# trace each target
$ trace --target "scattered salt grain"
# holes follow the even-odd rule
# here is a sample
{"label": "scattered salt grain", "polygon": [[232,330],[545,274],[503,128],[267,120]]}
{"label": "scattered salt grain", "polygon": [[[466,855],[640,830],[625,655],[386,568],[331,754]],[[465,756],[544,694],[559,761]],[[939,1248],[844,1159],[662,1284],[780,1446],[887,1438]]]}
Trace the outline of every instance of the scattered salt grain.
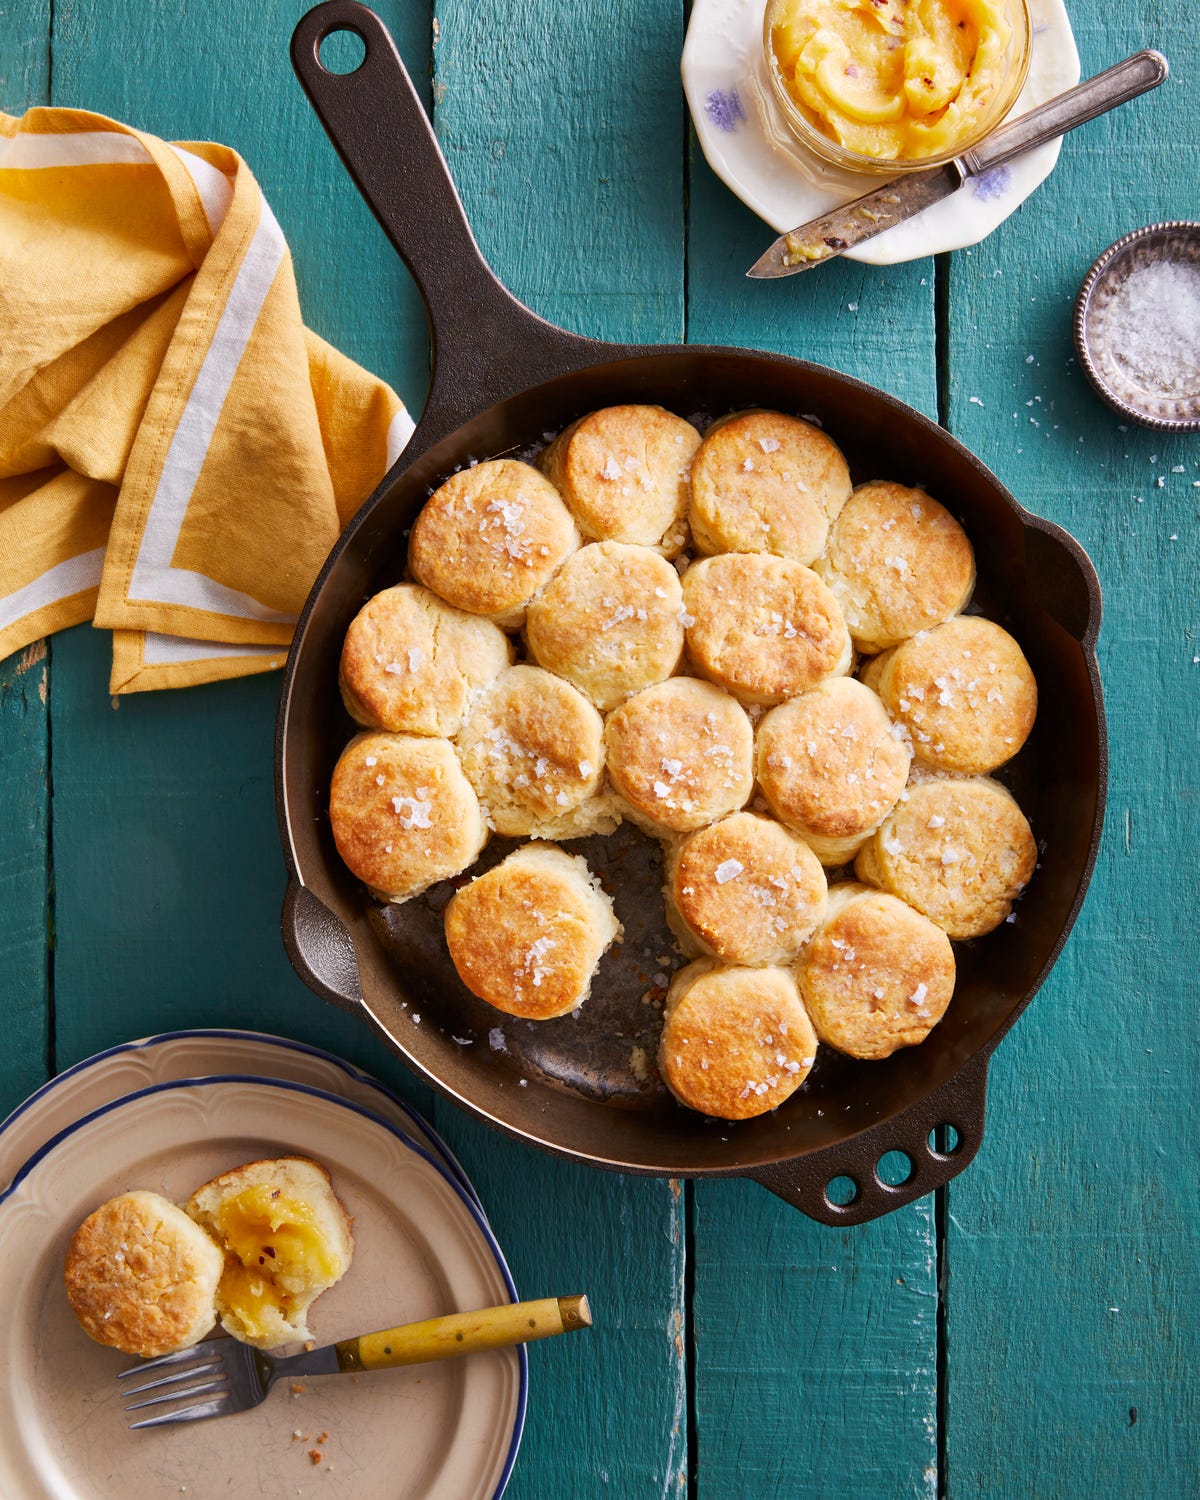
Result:
{"label": "scattered salt grain", "polygon": [[728,859],[716,867],[715,878],[718,884],[724,884],[736,878],[744,871],[744,865],[735,859]]}
{"label": "scattered salt grain", "polygon": [[924,983],[919,983],[914,991],[908,998],[910,1004],[916,1007],[922,1006],[928,994],[928,986]]}

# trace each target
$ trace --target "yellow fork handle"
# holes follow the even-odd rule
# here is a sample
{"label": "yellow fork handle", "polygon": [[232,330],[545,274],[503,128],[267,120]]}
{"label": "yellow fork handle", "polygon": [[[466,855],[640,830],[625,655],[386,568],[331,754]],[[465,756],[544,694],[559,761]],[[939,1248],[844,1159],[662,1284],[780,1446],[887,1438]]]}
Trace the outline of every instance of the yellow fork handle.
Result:
{"label": "yellow fork handle", "polygon": [[586,1295],[549,1298],[443,1316],[345,1340],[334,1345],[340,1371],[369,1370],[448,1359],[483,1350],[503,1348],[590,1326],[592,1319]]}

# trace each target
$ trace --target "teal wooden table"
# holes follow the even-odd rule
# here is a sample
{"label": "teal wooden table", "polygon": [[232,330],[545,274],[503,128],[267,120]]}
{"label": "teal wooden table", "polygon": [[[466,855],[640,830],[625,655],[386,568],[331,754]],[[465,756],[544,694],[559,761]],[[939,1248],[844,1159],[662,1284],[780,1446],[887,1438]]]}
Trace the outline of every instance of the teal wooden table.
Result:
{"label": "teal wooden table", "polygon": [[[1200,54],[1193,7],[1072,0],[1070,11],[1086,74],[1148,44],[1174,64],[1163,89],[1071,137],[1049,182],[974,250],[884,269],[842,262],[780,284],[751,284],[742,274],[771,236],[709,171],[690,132],[677,71],[687,15],[678,0],[560,1],[379,0],[419,83],[485,255],[518,297],[568,328],[621,340],[735,343],[798,355],[856,374],[938,418],[993,468],[1024,504],[1071,529],[1095,559],[1106,599],[1100,645],[1112,736],[1108,818],[1094,886],[1062,960],[993,1063],[985,1141],[973,1166],[941,1193],[858,1231],[822,1229],[752,1184],[628,1180],[550,1160],[488,1132],[418,1087],[363,1027],[323,1005],[291,974],[278,937],[283,875],[271,791],[276,677],[113,701],[107,696],[108,637],[81,627],[0,664],[1,1114],[58,1069],[121,1039],[179,1026],[252,1025],[330,1047],[388,1080],[432,1117],[477,1183],[524,1296],[588,1289],[598,1318],[593,1334],[533,1350],[529,1425],[509,1494],[518,1500],[570,1497],[948,1497],[1187,1496],[1200,1492],[1200,1360],[1196,850],[1200,843],[1200,440],[1125,428],[1094,399],[1071,358],[1071,301],[1092,259],[1116,237],[1150,220],[1200,217]],[[424,317],[409,280],[354,191],[292,77],[286,47],[303,0],[228,0],[217,6],[154,0],[22,0],[0,7],[0,108],[49,103],[99,110],[173,140],[220,139],[248,159],[290,241],[307,321],[420,407],[429,365]]]}

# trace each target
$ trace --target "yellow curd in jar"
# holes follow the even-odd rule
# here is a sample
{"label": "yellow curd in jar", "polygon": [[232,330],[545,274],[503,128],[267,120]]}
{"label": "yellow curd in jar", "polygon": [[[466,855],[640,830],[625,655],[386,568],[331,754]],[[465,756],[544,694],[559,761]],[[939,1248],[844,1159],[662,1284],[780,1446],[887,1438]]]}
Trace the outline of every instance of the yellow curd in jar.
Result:
{"label": "yellow curd in jar", "polygon": [[958,143],[976,136],[1006,78],[1011,31],[1003,0],[774,0],[769,16],[770,42],[782,84],[807,120],[817,131],[850,151],[881,161],[952,155]]}

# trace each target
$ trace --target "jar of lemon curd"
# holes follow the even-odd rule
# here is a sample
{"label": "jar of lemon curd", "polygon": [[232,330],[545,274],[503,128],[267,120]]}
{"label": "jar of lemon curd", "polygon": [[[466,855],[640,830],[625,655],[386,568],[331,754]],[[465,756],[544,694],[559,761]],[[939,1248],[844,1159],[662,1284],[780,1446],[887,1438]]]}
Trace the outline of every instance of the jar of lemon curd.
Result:
{"label": "jar of lemon curd", "polygon": [[821,161],[841,170],[887,176],[946,163],[971,148],[1005,119],[1021,91],[1029,66],[1031,31],[1027,0],[768,0],[764,21],[765,69],[772,97],[792,138]]}

